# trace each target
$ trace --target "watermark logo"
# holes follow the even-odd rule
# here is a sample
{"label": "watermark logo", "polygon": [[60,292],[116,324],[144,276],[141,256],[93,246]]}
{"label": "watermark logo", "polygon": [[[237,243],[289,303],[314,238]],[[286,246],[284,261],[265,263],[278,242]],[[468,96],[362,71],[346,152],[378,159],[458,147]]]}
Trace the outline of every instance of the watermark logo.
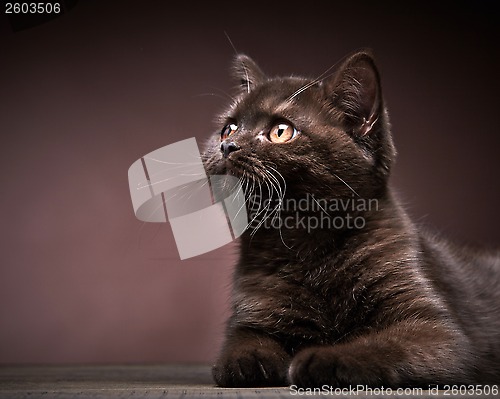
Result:
{"label": "watermark logo", "polygon": [[[249,197],[247,201],[247,207],[250,219],[250,228],[254,228],[256,224],[260,229],[299,229],[304,231],[308,234],[315,230],[321,229],[336,230],[360,230],[366,227],[365,215],[379,210],[379,203],[377,199],[367,199],[353,196],[349,198],[332,198],[328,199],[318,198],[309,193],[299,198],[271,198],[262,196],[260,192]],[[259,221],[259,214],[264,216]]]}
{"label": "watermark logo", "polygon": [[181,259],[187,259],[213,250],[225,245],[241,235],[247,227],[248,221],[243,190],[237,178],[224,175],[206,175],[195,138],[190,138],[158,149],[135,161],[128,170],[129,185],[134,212],[138,219],[147,222],[170,222],[178,251]]}

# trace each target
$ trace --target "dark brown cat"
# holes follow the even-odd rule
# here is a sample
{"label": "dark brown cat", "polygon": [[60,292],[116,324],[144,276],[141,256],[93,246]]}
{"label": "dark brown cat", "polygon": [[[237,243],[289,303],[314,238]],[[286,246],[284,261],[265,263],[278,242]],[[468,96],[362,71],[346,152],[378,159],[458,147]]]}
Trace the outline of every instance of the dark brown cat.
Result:
{"label": "dark brown cat", "polygon": [[212,373],[217,384],[228,387],[284,385],[289,384],[309,387],[366,384],[372,386],[427,386],[433,384],[500,383],[500,257],[498,253],[476,252],[454,246],[438,237],[421,231],[411,222],[387,185],[395,153],[377,69],[370,52],[359,52],[348,58],[335,73],[319,79],[288,78],[267,78],[252,60],[242,54],[236,58],[234,70],[241,84],[237,100],[222,117],[222,132],[213,137],[203,157],[209,174],[230,174],[241,178],[248,198],[248,210],[253,219],[249,228],[240,239],[240,257],[234,273],[233,313],[228,322],[226,340]]}

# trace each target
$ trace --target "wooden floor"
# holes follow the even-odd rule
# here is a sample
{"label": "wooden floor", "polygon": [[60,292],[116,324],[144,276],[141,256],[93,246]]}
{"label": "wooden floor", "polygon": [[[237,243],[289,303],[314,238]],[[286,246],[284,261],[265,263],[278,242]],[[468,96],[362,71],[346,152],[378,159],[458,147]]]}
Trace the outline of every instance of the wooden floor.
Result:
{"label": "wooden floor", "polygon": [[46,367],[36,366],[0,366],[0,399],[10,399],[25,398],[94,398],[203,398],[290,398],[288,387],[255,389],[226,389],[215,387],[208,366],[166,365],[155,365],[141,366],[127,365],[123,366],[50,366]]}
{"label": "wooden floor", "polygon": [[[128,365],[120,366],[0,366],[0,399],[35,398],[94,398],[200,398],[208,399],[241,398],[278,398],[311,397],[311,395],[299,395],[288,387],[276,388],[263,388],[227,389],[215,387],[212,380],[209,366],[165,365],[155,365],[141,366]],[[359,393],[355,395],[332,395],[328,397],[345,398],[424,398],[428,399],[444,396],[451,398],[442,391],[438,394],[425,392],[421,395],[382,395],[377,394],[365,395]],[[487,398],[492,398],[498,396],[481,396]],[[318,394],[313,397],[324,396]]]}

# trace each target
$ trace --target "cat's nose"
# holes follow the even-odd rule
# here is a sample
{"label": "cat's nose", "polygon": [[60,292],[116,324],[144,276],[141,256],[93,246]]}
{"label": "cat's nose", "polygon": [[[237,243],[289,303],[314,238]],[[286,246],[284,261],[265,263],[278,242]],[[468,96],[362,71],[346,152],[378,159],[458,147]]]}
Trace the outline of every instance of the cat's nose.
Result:
{"label": "cat's nose", "polygon": [[236,143],[232,142],[223,141],[221,144],[220,148],[222,153],[223,153],[224,158],[227,158],[231,152],[232,152],[242,149]]}

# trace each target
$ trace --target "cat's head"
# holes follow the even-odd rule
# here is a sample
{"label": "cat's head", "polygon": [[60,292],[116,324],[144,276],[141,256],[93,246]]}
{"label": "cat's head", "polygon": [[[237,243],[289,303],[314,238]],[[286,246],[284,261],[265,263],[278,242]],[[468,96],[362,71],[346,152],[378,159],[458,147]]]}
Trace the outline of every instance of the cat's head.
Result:
{"label": "cat's head", "polygon": [[365,198],[374,198],[384,193],[395,153],[381,91],[379,75],[371,53],[364,51],[356,53],[345,60],[335,73],[326,72],[323,76],[317,79],[294,77],[267,77],[250,57],[243,55],[236,56],[233,67],[234,74],[239,83],[237,96],[234,102],[220,117],[220,130],[212,136],[203,157],[208,174],[232,174],[247,182],[266,183],[277,189],[287,190],[287,196],[299,197],[308,194],[319,198],[350,197],[354,193]]}

